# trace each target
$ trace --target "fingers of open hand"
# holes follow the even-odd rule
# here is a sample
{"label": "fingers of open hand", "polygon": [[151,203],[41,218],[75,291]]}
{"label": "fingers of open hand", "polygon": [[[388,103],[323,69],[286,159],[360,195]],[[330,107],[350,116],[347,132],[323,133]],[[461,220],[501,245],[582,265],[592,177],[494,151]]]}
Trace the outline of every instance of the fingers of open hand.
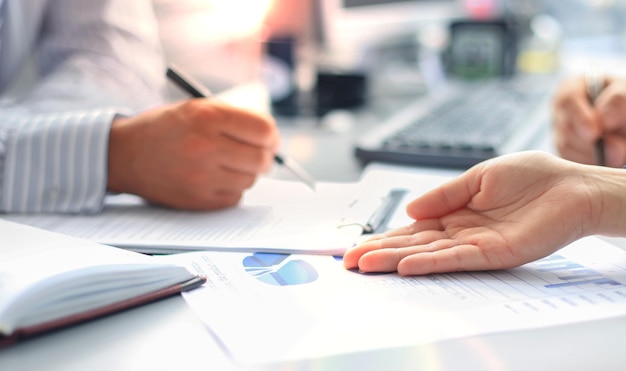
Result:
{"label": "fingers of open hand", "polygon": [[[405,276],[462,271],[474,271],[498,268],[491,262],[487,260],[486,256],[477,246],[469,244],[460,244],[457,240],[441,238],[425,244],[403,247],[403,240],[399,238],[377,240],[362,246],[367,252],[360,255],[356,263],[350,262],[346,263],[346,268],[357,268],[363,272],[391,272],[396,271],[401,275]],[[394,248],[390,245],[399,245]]]}
{"label": "fingers of open hand", "polygon": [[465,206],[479,189],[479,178],[480,172],[475,169],[471,169],[460,176],[418,197],[409,203],[406,208],[407,214],[410,217],[417,220],[436,220],[430,218],[437,218],[448,214]]}
{"label": "fingers of open hand", "polygon": [[398,236],[407,236],[416,234],[422,231],[436,231],[441,230],[441,226],[439,221],[435,219],[429,219],[425,220],[419,220],[407,225],[400,227],[381,233],[369,236],[369,238],[362,240],[361,243],[384,239],[386,238]]}
{"label": "fingers of open hand", "polygon": [[441,273],[461,271],[476,271],[496,268],[490,264],[477,246],[468,244],[459,244],[455,241],[449,240],[444,241],[438,241],[436,248],[432,251],[409,254],[398,263],[397,270],[399,274],[404,276],[417,275],[422,275],[434,273]]}
{"label": "fingers of open hand", "polygon": [[[419,275],[467,270],[485,269],[487,265],[477,246],[459,244],[457,240],[441,238],[421,245],[414,245],[406,247],[384,248],[372,250],[362,255],[358,261],[358,269],[365,272],[389,272],[396,271],[401,275]],[[380,239],[379,244],[402,244],[400,240],[392,241]]]}
{"label": "fingers of open hand", "polygon": [[[414,232],[417,222],[405,227],[383,234],[379,235],[356,246],[345,253],[343,258],[344,264],[347,268],[358,268],[365,271],[395,271],[399,260],[402,256],[400,250],[407,247],[422,246],[446,237],[444,233],[438,230],[424,230],[420,232]],[[369,260],[365,257],[375,251],[386,251],[382,260]]]}
{"label": "fingers of open hand", "polygon": [[391,237],[412,235],[416,234],[420,232],[433,231],[440,231],[442,228],[440,221],[437,219],[427,219],[423,220],[418,220],[410,224],[397,228],[385,232],[385,233],[378,235],[381,238],[386,238]]}

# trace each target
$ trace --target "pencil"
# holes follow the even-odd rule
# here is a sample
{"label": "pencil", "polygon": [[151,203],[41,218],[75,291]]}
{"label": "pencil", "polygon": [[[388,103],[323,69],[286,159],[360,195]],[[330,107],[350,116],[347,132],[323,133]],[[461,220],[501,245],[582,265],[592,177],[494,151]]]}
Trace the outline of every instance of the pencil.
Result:
{"label": "pencil", "polygon": [[[201,84],[194,81],[191,77],[187,76],[174,66],[171,65],[167,67],[166,76],[179,87],[191,96],[195,98],[209,98],[213,96],[209,89],[208,89]],[[313,190],[315,190],[315,182],[312,176],[307,173],[297,162],[285,156],[278,154],[274,154],[274,161],[278,164],[283,166],[304,183]]]}
{"label": "pencil", "polygon": [[[604,83],[602,75],[595,69],[588,71],[585,77],[587,95],[591,105],[594,105],[597,98],[601,92],[604,87]],[[596,163],[601,166],[605,166],[605,151],[604,140],[602,136],[595,142],[595,147]]]}

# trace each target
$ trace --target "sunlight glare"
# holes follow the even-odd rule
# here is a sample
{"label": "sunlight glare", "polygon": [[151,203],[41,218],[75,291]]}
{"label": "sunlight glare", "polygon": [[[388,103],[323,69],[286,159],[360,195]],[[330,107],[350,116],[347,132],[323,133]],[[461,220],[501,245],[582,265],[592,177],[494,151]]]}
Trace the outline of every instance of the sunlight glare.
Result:
{"label": "sunlight glare", "polygon": [[217,16],[212,17],[212,21],[217,23],[212,25],[221,30],[235,34],[252,34],[257,32],[262,28],[265,18],[273,4],[273,0],[212,0],[213,6],[212,12]]}

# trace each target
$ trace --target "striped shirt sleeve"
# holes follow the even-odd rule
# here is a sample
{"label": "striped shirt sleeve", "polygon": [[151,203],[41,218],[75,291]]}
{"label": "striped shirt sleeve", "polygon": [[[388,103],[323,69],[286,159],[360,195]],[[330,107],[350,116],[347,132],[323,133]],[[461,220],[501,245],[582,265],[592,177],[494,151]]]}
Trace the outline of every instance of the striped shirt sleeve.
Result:
{"label": "striped shirt sleeve", "polygon": [[[35,54],[38,58],[38,78],[34,85],[18,98],[0,104],[0,213],[95,213],[101,210],[106,188],[109,133],[115,114],[129,115],[163,103],[165,88],[165,59],[158,35],[158,29],[152,1],[148,0],[50,0],[46,5],[39,43]],[[18,36],[20,30],[13,30]]]}
{"label": "striped shirt sleeve", "polygon": [[107,149],[110,125],[116,112],[103,110],[97,111],[34,115],[14,114],[5,114],[0,117],[3,122],[0,134],[0,211],[11,213],[94,213],[101,210],[103,197],[106,191]]}

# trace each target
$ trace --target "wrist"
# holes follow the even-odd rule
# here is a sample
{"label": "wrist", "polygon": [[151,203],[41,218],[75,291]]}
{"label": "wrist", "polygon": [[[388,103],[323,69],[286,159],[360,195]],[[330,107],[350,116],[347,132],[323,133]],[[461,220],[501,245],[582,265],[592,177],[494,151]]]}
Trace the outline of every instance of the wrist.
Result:
{"label": "wrist", "polygon": [[593,166],[588,171],[588,183],[594,205],[592,209],[592,218],[590,234],[599,234],[611,236],[626,236],[626,170],[606,167],[600,167]]}
{"label": "wrist", "polygon": [[111,125],[109,136],[107,172],[107,191],[111,192],[122,193],[126,191],[123,180],[124,176],[125,161],[128,161],[128,157],[124,153],[127,146],[124,142],[124,127],[129,118],[117,115],[114,119]]}

